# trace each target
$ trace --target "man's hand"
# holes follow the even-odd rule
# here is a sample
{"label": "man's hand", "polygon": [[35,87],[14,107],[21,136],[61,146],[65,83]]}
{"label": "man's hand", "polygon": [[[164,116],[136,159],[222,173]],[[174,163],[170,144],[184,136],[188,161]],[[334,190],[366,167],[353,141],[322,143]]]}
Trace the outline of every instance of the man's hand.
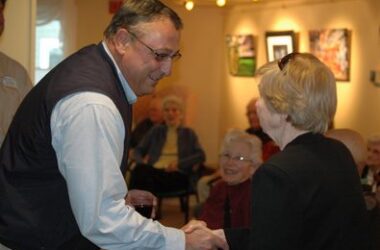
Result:
{"label": "man's hand", "polygon": [[151,205],[153,206],[152,213],[150,218],[155,218],[156,214],[157,205],[158,203],[157,199],[151,192],[142,190],[134,189],[133,190],[129,190],[125,198],[125,204],[134,207],[134,204]]}
{"label": "man's hand", "polygon": [[186,250],[197,250],[195,249],[208,250],[219,249],[228,250],[229,248],[225,238],[223,239],[224,234],[223,230],[217,230],[213,231],[207,228],[205,222],[201,221],[192,220],[186,225],[181,229],[185,232],[186,240]]}
{"label": "man's hand", "polygon": [[185,225],[180,229],[186,233],[190,233],[197,229],[202,228],[207,228],[207,226],[206,222],[199,220],[191,220]]}

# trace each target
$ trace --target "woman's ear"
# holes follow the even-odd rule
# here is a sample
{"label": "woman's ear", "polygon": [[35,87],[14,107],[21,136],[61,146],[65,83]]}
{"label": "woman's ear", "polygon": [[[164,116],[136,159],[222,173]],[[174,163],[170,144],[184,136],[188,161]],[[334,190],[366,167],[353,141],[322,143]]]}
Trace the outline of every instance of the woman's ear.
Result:
{"label": "woman's ear", "polygon": [[113,38],[115,47],[118,53],[120,54],[124,54],[126,50],[126,49],[130,43],[130,35],[126,29],[122,28],[120,28],[116,33]]}

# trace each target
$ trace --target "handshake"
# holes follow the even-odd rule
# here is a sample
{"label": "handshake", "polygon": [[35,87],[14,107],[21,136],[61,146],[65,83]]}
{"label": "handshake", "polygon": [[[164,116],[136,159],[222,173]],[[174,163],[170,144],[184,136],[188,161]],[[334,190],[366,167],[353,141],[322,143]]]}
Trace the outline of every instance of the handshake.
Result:
{"label": "handshake", "polygon": [[[185,246],[186,250],[214,250],[220,249],[227,250],[229,249],[223,229],[213,230],[209,229],[204,221],[196,220],[192,220],[180,229],[185,232],[185,239],[186,241]],[[148,218],[155,218],[155,212],[157,205],[157,198],[151,193],[147,191],[139,190],[134,189],[129,191],[125,199],[125,204],[135,207],[137,211],[143,215]],[[139,208],[146,208],[149,207],[149,211],[139,211]]]}
{"label": "handshake", "polygon": [[185,232],[186,244],[186,250],[194,250],[198,249],[207,250],[215,250],[220,249],[227,250],[229,249],[223,229],[211,230],[209,229],[204,221],[193,220],[180,229]]}

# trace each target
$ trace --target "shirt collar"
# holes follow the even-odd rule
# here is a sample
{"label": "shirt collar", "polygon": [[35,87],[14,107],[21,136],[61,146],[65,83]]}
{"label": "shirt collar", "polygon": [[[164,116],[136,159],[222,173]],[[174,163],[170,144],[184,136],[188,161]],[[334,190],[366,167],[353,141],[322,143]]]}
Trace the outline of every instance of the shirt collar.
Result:
{"label": "shirt collar", "polygon": [[120,69],[114,59],[105,41],[102,41],[102,44],[106,52],[112,61],[117,71],[118,77],[121,82],[122,86],[127,98],[128,102],[131,104],[135,103],[137,101],[137,97],[136,95],[123,75]]}

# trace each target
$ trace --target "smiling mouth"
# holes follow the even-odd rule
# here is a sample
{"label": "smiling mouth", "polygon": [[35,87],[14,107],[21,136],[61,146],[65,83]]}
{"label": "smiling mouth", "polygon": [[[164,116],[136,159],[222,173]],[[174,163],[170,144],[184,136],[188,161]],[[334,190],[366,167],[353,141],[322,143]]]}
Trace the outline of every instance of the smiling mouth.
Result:
{"label": "smiling mouth", "polygon": [[160,74],[156,77],[154,77],[151,75],[148,76],[150,79],[156,82],[157,82],[163,78],[165,76],[162,74]]}
{"label": "smiling mouth", "polygon": [[237,173],[237,171],[236,170],[228,169],[224,169],[224,173],[228,175],[233,175]]}

